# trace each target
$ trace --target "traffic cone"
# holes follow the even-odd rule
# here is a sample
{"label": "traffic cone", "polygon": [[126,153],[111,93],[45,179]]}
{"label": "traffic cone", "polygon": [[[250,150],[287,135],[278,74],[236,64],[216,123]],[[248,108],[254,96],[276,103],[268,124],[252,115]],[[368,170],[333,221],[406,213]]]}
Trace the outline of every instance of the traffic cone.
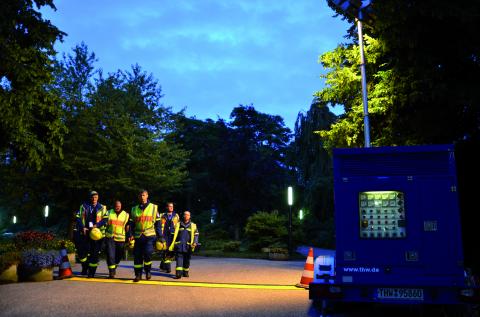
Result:
{"label": "traffic cone", "polygon": [[313,248],[310,248],[309,251],[304,268],[304,270],[301,278],[300,283],[296,284],[297,288],[298,287],[309,289],[309,284],[313,281],[314,273],[314,265]]}
{"label": "traffic cone", "polygon": [[60,279],[69,278],[73,276],[73,274],[70,263],[69,262],[66,248],[63,245],[63,247],[60,251],[61,261],[62,261],[60,265],[59,270],[58,278]]}

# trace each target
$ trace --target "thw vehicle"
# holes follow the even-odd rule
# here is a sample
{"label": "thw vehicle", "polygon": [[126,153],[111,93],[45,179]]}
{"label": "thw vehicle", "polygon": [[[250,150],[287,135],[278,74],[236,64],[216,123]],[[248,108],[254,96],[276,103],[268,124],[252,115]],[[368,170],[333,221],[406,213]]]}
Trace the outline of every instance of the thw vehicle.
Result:
{"label": "thw vehicle", "polygon": [[320,256],[315,260],[314,279],[309,288],[310,300],[319,301],[392,303],[401,304],[458,304],[466,302],[479,302],[479,284],[475,274],[479,274],[480,198],[479,173],[480,157],[476,148],[458,145],[416,146],[334,149],[334,191],[336,234],[336,256]]}

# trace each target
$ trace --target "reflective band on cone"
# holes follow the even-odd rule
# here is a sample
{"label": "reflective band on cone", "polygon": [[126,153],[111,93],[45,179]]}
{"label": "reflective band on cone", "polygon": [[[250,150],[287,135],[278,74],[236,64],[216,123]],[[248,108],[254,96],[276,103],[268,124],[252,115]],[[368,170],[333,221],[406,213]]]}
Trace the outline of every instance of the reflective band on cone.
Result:
{"label": "reflective band on cone", "polygon": [[296,284],[297,287],[305,288],[309,289],[309,284],[313,281],[314,275],[314,265],[313,248],[310,248],[309,251],[307,259],[305,264],[303,273],[301,278],[300,283]]}
{"label": "reflective band on cone", "polygon": [[73,272],[72,271],[71,266],[68,259],[67,251],[64,247],[61,251],[60,249],[60,256],[62,257],[62,261],[59,267],[59,271],[58,278],[60,279],[69,278],[73,276]]}

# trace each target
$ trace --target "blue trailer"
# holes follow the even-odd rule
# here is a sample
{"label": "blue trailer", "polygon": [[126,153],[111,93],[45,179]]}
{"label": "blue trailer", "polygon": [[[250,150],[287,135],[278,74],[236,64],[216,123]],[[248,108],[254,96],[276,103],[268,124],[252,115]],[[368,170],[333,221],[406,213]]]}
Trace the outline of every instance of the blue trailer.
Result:
{"label": "blue trailer", "polygon": [[400,304],[458,304],[466,302],[478,302],[478,280],[475,276],[475,269],[478,275],[478,238],[472,243],[472,236],[479,237],[478,221],[480,212],[480,191],[462,192],[470,203],[461,203],[457,174],[457,155],[470,159],[470,163],[478,165],[480,160],[476,161],[464,153],[456,154],[454,145],[433,145],[429,146],[416,146],[334,149],[334,190],[336,234],[336,256],[322,256],[315,259],[314,279],[309,288],[309,296],[313,301],[395,303]]}

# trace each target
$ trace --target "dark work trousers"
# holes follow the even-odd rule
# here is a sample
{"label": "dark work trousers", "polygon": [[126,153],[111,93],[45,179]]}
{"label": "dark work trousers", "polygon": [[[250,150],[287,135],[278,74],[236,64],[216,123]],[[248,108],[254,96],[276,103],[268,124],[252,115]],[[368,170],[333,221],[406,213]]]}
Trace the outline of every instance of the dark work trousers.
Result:
{"label": "dark work trousers", "polygon": [[117,266],[120,262],[124,254],[124,247],[125,243],[123,242],[115,241],[113,237],[111,238],[105,238],[106,249],[107,259],[107,263],[109,270],[116,269]]}
{"label": "dark work trousers", "polygon": [[157,236],[151,236],[147,237],[143,235],[135,239],[134,250],[133,249],[134,257],[134,267],[136,276],[142,274],[142,269],[143,267],[146,273],[150,272],[152,263],[152,256],[154,249],[154,244]]}
{"label": "dark work trousers", "polygon": [[186,272],[190,271],[189,270],[191,256],[191,252],[176,252],[176,269],[177,273],[181,273],[185,271]]}
{"label": "dark work trousers", "polygon": [[94,274],[97,268],[99,260],[99,254],[101,249],[102,241],[104,239],[97,240],[93,240],[89,238],[88,237],[89,243],[89,249],[88,262],[89,270]]}
{"label": "dark work trousers", "polygon": [[88,264],[89,242],[89,240],[90,240],[88,236],[82,234],[78,234],[76,241],[77,256],[82,266],[82,274],[87,274]]}

